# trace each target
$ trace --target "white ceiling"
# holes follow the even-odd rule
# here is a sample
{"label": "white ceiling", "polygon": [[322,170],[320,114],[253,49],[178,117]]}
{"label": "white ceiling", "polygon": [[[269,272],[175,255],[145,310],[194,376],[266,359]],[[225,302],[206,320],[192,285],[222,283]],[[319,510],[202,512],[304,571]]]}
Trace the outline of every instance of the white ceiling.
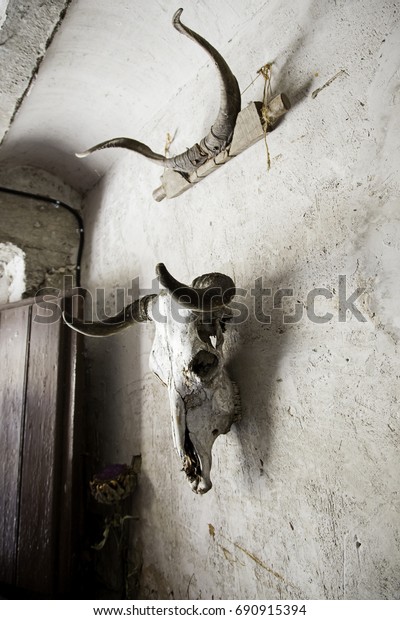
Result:
{"label": "white ceiling", "polygon": [[[0,149],[0,164],[33,165],[47,170],[81,191],[88,191],[118,155],[118,150],[105,152],[95,156],[97,160],[78,160],[73,153],[85,149],[105,139],[123,135],[146,141],[145,127],[157,113],[186,84],[194,81],[199,69],[209,61],[203,51],[172,27],[171,18],[177,8],[183,7],[182,21],[205,37],[224,55],[229,63],[231,49],[228,43],[241,27],[257,13],[263,3],[240,0],[201,0],[164,0],[72,0],[65,17],[55,35],[29,91],[25,96]],[[216,82],[216,100],[218,100],[218,88]],[[214,69],[210,79],[215,79]]]}

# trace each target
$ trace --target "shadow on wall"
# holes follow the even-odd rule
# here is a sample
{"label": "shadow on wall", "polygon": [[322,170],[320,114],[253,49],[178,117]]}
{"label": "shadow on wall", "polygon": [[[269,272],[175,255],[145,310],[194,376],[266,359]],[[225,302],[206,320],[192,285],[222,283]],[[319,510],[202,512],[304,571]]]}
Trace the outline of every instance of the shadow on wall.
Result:
{"label": "shadow on wall", "polygon": [[[302,35],[295,40],[282,66],[278,67],[277,70],[272,69],[272,86],[274,93],[282,92],[286,93],[291,103],[292,108],[300,103],[304,99],[308,97],[313,78],[311,77],[303,81],[299,86],[298,81],[300,81],[292,76],[298,71],[298,65],[296,61],[297,54],[306,47],[308,36]],[[275,126],[276,129],[284,119],[283,116]],[[294,90],[293,83],[298,84]]]}
{"label": "shadow on wall", "polygon": [[[238,344],[232,346],[232,354],[228,365],[228,369],[233,379],[238,383],[241,397],[242,415],[240,422],[231,428],[240,447],[241,454],[236,454],[231,457],[238,460],[245,482],[248,486],[252,485],[256,477],[266,474],[271,451],[271,444],[274,433],[274,418],[272,407],[276,408],[276,390],[282,380],[279,373],[280,363],[285,349],[289,344],[291,331],[295,325],[283,324],[282,312],[272,309],[272,301],[268,304],[266,300],[254,299],[254,307],[250,309],[249,316],[245,322],[237,327],[239,338]],[[273,292],[283,289],[287,282],[295,279],[294,271],[287,275],[281,274],[277,279],[268,279],[268,286]],[[260,322],[263,313],[266,317],[270,316],[270,322]],[[229,337],[226,344],[229,348]]]}
{"label": "shadow on wall", "polygon": [[143,379],[140,364],[140,333],[143,325],[135,325],[120,334],[105,338],[85,338],[87,387],[88,387],[87,418],[88,431],[86,468],[84,484],[86,491],[89,529],[86,533],[86,547],[82,569],[85,574],[84,588],[90,590],[94,596],[107,597],[111,599],[132,598],[135,593],[138,561],[133,548],[128,550],[126,542],[134,522],[130,519],[137,514],[137,496],[126,500],[123,509],[123,514],[128,520],[117,531],[118,535],[123,535],[124,545],[113,535],[109,536],[107,542],[101,550],[93,549],[103,537],[105,520],[110,518],[110,507],[99,504],[89,495],[89,480],[106,466],[117,463],[130,464],[132,456],[141,452],[142,400],[142,392],[137,389]]}
{"label": "shadow on wall", "polygon": [[96,184],[116,157],[118,153],[108,152],[97,156],[96,160],[85,162],[78,159],[75,155],[76,146],[72,145],[70,151],[61,149],[57,141],[50,138],[30,139],[25,139],[9,146],[7,140],[1,145],[0,156],[0,167],[5,166],[9,167],[28,166],[43,170],[55,176],[78,192],[86,192]]}

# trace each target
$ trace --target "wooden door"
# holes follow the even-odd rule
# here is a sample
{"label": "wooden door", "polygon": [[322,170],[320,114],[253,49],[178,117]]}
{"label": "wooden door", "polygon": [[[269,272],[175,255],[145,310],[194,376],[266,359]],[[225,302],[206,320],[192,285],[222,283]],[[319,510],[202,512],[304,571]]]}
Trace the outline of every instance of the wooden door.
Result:
{"label": "wooden door", "polygon": [[47,303],[31,301],[0,307],[0,581],[31,591],[49,594],[68,591],[71,587],[79,518],[78,514],[79,492],[79,463],[78,428],[80,411],[81,341],[79,335],[69,329],[60,318],[46,321],[41,318]]}

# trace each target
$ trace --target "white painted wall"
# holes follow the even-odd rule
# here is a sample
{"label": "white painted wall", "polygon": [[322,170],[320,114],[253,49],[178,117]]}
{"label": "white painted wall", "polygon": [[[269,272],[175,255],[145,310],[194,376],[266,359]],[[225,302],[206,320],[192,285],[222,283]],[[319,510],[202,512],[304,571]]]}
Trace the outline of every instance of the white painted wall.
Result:
{"label": "white painted wall", "polygon": [[[0,119],[0,144],[1,148],[17,113],[24,99],[29,95],[29,91],[33,84],[39,67],[54,34],[62,19],[64,12],[71,0],[4,0],[0,0],[0,94],[1,98]],[[10,153],[2,162],[10,158]],[[27,137],[26,131],[22,138]]]}
{"label": "white painted wall", "polygon": [[[265,287],[294,289],[294,298],[286,302],[290,313],[295,301],[305,306],[309,290],[324,286],[332,292],[332,300],[317,299],[316,313],[332,312],[331,321],[317,325],[305,316],[296,325],[283,325],[281,309],[272,311],[272,325],[262,325],[255,319],[253,299],[248,294],[249,319],[226,338],[232,374],[242,390],[243,420],[225,437],[220,437],[214,446],[213,489],[203,497],[194,495],[185,481],[172,445],[167,392],[147,368],[154,327],[144,324],[110,340],[87,340],[91,376],[92,414],[97,432],[92,442],[106,462],[128,462],[133,453],[142,452],[143,468],[133,510],[141,516],[134,533],[143,557],[142,596],[149,598],[274,598],[398,598],[400,570],[399,483],[399,261],[400,78],[399,15],[397,2],[390,0],[259,2],[231,0],[232,9],[227,18],[233,37],[226,43],[223,23],[209,37],[230,64],[244,91],[262,64],[273,60],[273,92],[286,91],[294,106],[268,139],[273,166],[267,172],[265,144],[259,143],[180,198],[158,204],[151,199],[162,171],[134,154],[121,151],[115,164],[88,195],[85,208],[86,238],[82,281],[91,290],[103,285],[111,308],[115,287],[129,287],[132,278],[140,276],[142,287],[150,285],[156,263],[163,260],[178,279],[185,280],[214,269],[231,275],[238,286],[250,290],[261,276]],[[218,104],[213,66],[205,65],[188,78],[187,84],[167,103],[161,97],[158,115],[144,120],[140,135],[133,136],[162,151],[166,133],[178,131],[173,147],[178,152],[206,133]],[[348,295],[359,287],[366,290],[355,303],[366,319],[363,323],[349,315],[346,322],[338,321],[339,275],[346,275]],[[260,77],[243,97],[243,105],[262,96],[263,83]],[[343,73],[313,99],[311,93],[342,69]],[[188,11],[187,24],[195,30],[197,6]],[[169,70],[161,62],[152,75]],[[156,49],[157,39],[149,40],[149,48]],[[188,56],[194,47],[187,41]]]}

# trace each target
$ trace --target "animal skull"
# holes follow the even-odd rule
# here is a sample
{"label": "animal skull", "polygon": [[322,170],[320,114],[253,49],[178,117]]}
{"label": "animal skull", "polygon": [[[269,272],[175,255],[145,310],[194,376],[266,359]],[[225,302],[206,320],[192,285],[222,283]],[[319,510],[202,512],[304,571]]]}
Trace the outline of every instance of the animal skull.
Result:
{"label": "animal skull", "polygon": [[240,418],[240,399],[236,384],[231,381],[224,366],[223,346],[225,326],[232,316],[229,304],[235,294],[235,285],[229,276],[216,273],[206,274],[195,279],[190,287],[182,284],[173,278],[161,263],[156,269],[159,281],[165,288],[157,295],[149,295],[134,302],[115,317],[109,318],[101,323],[85,323],[64,314],[65,321],[74,329],[86,335],[97,336],[111,335],[139,321],[151,320],[155,323],[156,332],[150,360],[150,368],[168,388],[174,444],[182,463],[183,469],[194,492],[204,494],[212,487],[210,476],[212,458],[212,447],[217,437],[228,432],[232,424]]}

